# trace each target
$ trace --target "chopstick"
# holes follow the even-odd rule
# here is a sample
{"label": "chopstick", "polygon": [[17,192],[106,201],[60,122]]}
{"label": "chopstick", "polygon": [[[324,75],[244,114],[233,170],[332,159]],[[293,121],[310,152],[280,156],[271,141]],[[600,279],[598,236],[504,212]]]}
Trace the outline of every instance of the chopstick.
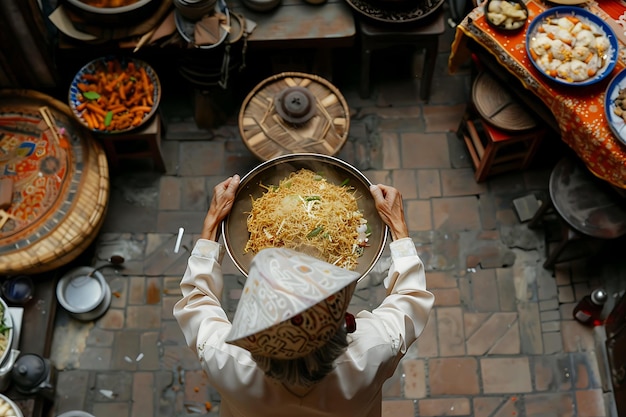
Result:
{"label": "chopstick", "polygon": [[51,131],[54,139],[57,145],[61,144],[60,136],[53,116],[50,110],[47,106],[39,107],[39,111],[41,114],[43,119],[48,127]]}
{"label": "chopstick", "polygon": [[149,41],[156,31],[158,27],[158,25],[152,29],[141,37],[133,51],[133,53],[135,53]]}
{"label": "chopstick", "polygon": [[4,210],[2,209],[0,209],[0,230],[1,230],[7,221],[11,218],[15,219],[15,217]]}

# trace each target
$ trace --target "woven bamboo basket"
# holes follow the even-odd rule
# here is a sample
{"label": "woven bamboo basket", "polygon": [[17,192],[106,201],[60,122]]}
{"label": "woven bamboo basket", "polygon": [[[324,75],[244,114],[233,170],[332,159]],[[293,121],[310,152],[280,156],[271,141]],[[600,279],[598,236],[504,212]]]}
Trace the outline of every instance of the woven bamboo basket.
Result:
{"label": "woven bamboo basket", "polygon": [[472,91],[472,98],[474,106],[483,119],[497,128],[507,131],[523,131],[532,129],[537,127],[537,122],[513,97],[502,84],[489,74],[485,72],[480,72],[474,81]]}
{"label": "woven bamboo basket", "polygon": [[[244,143],[258,159],[266,161],[282,155],[296,153],[315,153],[333,156],[339,152],[347,140],[350,125],[349,108],[343,96],[338,89],[325,79],[315,75],[296,72],[285,72],[270,77],[258,84],[244,99],[239,115],[239,130]],[[281,111],[280,102],[286,90],[298,90],[301,95],[307,96],[310,104],[310,113],[296,121]]]}
{"label": "woven bamboo basket", "polygon": [[[25,274],[37,274],[58,268],[72,261],[90,245],[101,228],[108,204],[109,192],[109,174],[106,156],[101,147],[74,119],[67,105],[47,95],[29,90],[1,90],[0,98],[0,178],[11,178],[13,185],[13,197],[10,205],[0,215],[5,217],[0,230],[0,275]],[[42,109],[48,110],[46,118]]]}

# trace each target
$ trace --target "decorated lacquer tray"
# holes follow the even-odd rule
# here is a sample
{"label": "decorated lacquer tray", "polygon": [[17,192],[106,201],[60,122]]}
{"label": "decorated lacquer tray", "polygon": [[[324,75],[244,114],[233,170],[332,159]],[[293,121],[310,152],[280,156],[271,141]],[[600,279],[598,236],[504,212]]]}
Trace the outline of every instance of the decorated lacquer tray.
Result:
{"label": "decorated lacquer tray", "polygon": [[99,145],[72,117],[68,106],[48,96],[29,90],[3,90],[0,94],[0,179],[10,181],[12,191],[9,205],[0,211],[0,274],[39,272],[57,267],[70,257],[78,255],[85,244],[93,239],[94,232],[100,227],[109,194],[108,169],[106,158]]}

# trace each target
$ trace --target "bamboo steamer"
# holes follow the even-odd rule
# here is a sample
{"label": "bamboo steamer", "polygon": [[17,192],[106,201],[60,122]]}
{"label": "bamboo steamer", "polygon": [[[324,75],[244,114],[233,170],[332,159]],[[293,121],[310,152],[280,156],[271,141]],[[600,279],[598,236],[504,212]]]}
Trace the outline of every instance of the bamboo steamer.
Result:
{"label": "bamboo steamer", "polygon": [[[240,109],[238,122],[240,134],[245,145],[258,159],[266,161],[282,155],[297,153],[314,153],[333,156],[339,152],[347,140],[350,125],[349,108],[343,96],[337,88],[324,78],[314,75],[297,72],[284,72],[267,78],[257,85],[245,98]],[[290,96],[292,101],[303,99],[311,106],[296,115],[280,105]]]}
{"label": "bamboo steamer", "polygon": [[507,131],[526,131],[537,127],[537,123],[533,116],[527,111],[523,107],[500,82],[486,72],[479,73],[474,81],[472,91],[472,99],[474,106],[483,119],[497,128]]}
{"label": "bamboo steamer", "polygon": [[[13,182],[13,196],[11,204],[4,212],[8,217],[0,229],[0,275],[23,274],[37,274],[58,268],[73,260],[89,246],[101,228],[108,203],[109,193],[109,176],[106,156],[100,144],[93,139],[90,134],[75,121],[67,105],[47,95],[29,90],[0,90],[0,171],[0,178],[10,178]],[[51,117],[52,124],[45,123],[41,110],[47,108]]]}

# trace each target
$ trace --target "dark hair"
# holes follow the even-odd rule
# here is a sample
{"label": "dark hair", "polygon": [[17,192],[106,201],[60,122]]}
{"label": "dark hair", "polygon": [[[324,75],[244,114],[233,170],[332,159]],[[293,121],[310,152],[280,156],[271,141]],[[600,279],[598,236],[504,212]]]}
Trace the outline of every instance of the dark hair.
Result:
{"label": "dark hair", "polygon": [[321,380],[334,369],[334,362],[340,355],[344,353],[348,345],[347,333],[345,328],[342,324],[332,338],[323,346],[304,357],[295,359],[285,360],[279,360],[261,356],[253,355],[253,358],[257,364],[268,376],[290,385],[309,386],[313,385]]}

